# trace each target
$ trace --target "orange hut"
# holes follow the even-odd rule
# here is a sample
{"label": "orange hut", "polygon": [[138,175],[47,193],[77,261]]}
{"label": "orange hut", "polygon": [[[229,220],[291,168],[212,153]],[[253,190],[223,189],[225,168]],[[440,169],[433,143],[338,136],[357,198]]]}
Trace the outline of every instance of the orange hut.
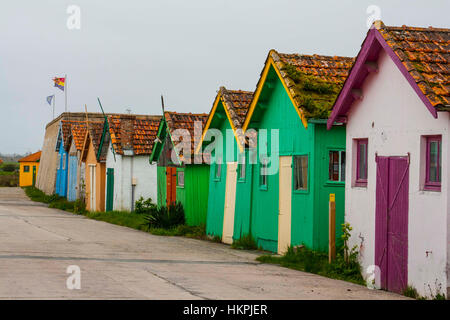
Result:
{"label": "orange hut", "polygon": [[90,122],[87,124],[87,128],[82,150],[81,161],[85,163],[85,186],[86,208],[90,211],[105,211],[105,203],[106,157],[109,140],[109,136],[105,128],[105,121],[101,122]]}
{"label": "orange hut", "polygon": [[34,153],[22,158],[18,161],[20,165],[19,172],[19,187],[31,186],[35,185],[41,155],[41,151]]}

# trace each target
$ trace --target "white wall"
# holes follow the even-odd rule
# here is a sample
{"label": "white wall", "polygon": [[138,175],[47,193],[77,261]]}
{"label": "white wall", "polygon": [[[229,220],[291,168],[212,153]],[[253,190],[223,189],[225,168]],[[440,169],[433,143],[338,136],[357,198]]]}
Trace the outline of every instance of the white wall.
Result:
{"label": "white wall", "polygon": [[[449,205],[448,169],[449,157],[449,115],[446,111],[438,113],[438,119],[434,118],[388,55],[382,52],[379,59],[379,72],[370,74],[363,85],[363,99],[354,103],[348,116],[346,146],[347,144],[347,168],[351,168],[354,153],[353,138],[369,138],[368,157],[368,188],[352,187],[353,169],[346,172],[346,219],[353,227],[351,245],[357,244],[361,251],[361,260],[364,270],[370,265],[374,264],[375,240],[375,217],[376,173],[375,152],[380,156],[406,155],[410,152],[408,247],[408,283],[416,288],[420,294],[430,296],[430,287],[433,294],[441,285],[441,292],[445,293],[448,285],[447,276],[448,271],[447,258],[450,254],[448,246],[448,235],[450,228],[448,219]],[[442,175],[443,179],[441,192],[422,191],[420,186],[421,168],[421,135],[442,134]],[[426,251],[432,251],[427,258]]]}
{"label": "white wall", "polygon": [[[132,208],[132,178],[135,178],[137,183],[134,190],[134,201],[138,200],[141,196],[145,199],[150,198],[156,203],[157,199],[157,164],[149,165],[149,155],[133,156],[115,155],[117,161],[114,161],[114,156],[111,150],[111,142],[107,153],[106,168],[114,168],[114,199],[113,210],[126,210],[130,211]],[[105,187],[107,188],[107,183]]]}

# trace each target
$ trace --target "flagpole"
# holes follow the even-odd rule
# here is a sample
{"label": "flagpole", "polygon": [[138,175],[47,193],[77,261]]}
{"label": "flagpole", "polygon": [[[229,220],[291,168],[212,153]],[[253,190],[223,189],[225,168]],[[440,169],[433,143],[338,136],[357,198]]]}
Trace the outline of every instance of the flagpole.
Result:
{"label": "flagpole", "polygon": [[68,84],[67,79],[67,75],[65,75],[65,83],[64,87],[65,97],[65,112],[67,112],[67,82]]}
{"label": "flagpole", "polygon": [[53,95],[53,120],[55,118],[54,113],[55,115],[55,103],[56,95]]}

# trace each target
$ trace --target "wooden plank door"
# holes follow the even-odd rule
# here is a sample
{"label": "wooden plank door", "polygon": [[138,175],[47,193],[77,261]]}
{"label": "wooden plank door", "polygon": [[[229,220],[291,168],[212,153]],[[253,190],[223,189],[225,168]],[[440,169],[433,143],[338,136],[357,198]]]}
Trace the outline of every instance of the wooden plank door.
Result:
{"label": "wooden plank door", "polygon": [[96,209],[96,166],[94,165],[89,165],[90,182],[89,185],[90,188],[89,193],[90,191],[89,198],[89,210],[91,211],[95,211]]}
{"label": "wooden plank door", "polygon": [[32,177],[32,184],[33,188],[35,186],[36,178],[36,166],[33,166]]}
{"label": "wooden plank door", "polygon": [[279,166],[280,164],[279,173],[279,204],[278,227],[278,254],[284,254],[287,250],[291,243],[291,213],[292,181],[292,156],[280,156]]}
{"label": "wooden plank door", "polygon": [[77,185],[77,172],[78,168],[77,163],[77,157],[75,156],[70,156],[69,159],[69,170],[68,174],[69,176],[68,181],[69,179],[68,185],[68,189],[67,196],[69,201],[74,201],[76,200],[76,196],[77,190],[76,191]]}
{"label": "wooden plank door", "polygon": [[166,180],[167,186],[166,205],[168,206],[171,204],[176,202],[176,167],[166,167]]}
{"label": "wooden plank door", "polygon": [[234,224],[235,204],[236,194],[237,168],[237,162],[227,163],[226,182],[225,198],[224,215],[223,227],[222,238],[222,242],[229,244],[232,244],[233,240]]}
{"label": "wooden plank door", "polygon": [[375,247],[375,263],[379,266],[381,273],[380,277],[381,281],[381,288],[400,293],[407,288],[408,237],[409,165],[409,159],[406,157],[377,157],[376,206]]}
{"label": "wooden plank door", "polygon": [[107,185],[106,204],[106,211],[112,211],[113,209],[114,189],[114,169],[112,168],[107,168]]}

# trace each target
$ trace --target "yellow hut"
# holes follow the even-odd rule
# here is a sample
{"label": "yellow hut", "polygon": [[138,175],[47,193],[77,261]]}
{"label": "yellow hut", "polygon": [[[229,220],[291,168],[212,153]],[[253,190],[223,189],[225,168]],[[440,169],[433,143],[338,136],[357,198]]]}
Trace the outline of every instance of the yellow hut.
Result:
{"label": "yellow hut", "polygon": [[36,181],[37,174],[39,167],[39,163],[41,155],[41,151],[34,153],[29,155],[19,160],[18,161],[20,165],[19,178],[19,186],[21,187],[30,186],[34,186]]}

